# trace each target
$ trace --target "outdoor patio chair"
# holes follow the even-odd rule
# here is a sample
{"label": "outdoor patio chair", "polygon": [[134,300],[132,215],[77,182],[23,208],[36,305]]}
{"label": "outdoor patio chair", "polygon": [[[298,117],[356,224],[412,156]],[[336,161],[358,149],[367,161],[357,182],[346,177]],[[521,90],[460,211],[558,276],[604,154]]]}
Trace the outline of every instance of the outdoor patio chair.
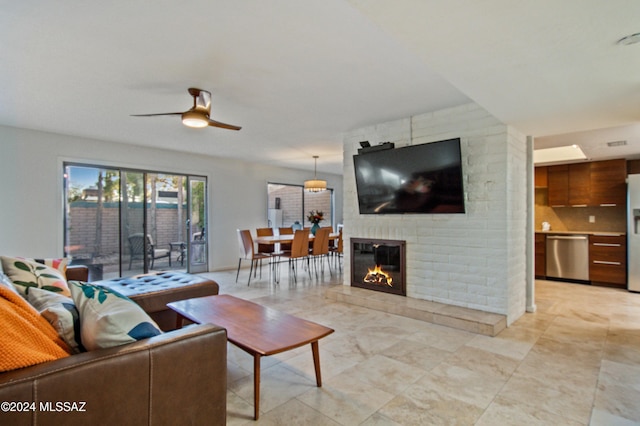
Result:
{"label": "outdoor patio chair", "polygon": [[[129,269],[131,269],[133,260],[145,260],[145,236],[141,233],[137,233],[129,236],[128,239],[130,251],[130,258]],[[149,263],[149,268],[153,270],[155,260],[162,258],[167,257],[169,261],[169,266],[171,266],[171,251],[168,249],[156,249],[152,237],[147,234],[146,237],[146,257]]]}

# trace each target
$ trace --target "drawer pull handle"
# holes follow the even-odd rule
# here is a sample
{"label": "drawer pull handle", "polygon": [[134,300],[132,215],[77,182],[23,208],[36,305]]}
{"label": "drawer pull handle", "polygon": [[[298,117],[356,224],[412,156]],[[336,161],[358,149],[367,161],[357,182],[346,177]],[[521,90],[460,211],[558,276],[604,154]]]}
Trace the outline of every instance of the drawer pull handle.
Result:
{"label": "drawer pull handle", "polygon": [[595,243],[592,245],[596,246],[609,247],[621,247],[621,244],[607,243]]}
{"label": "drawer pull handle", "polygon": [[605,204],[600,204],[601,207],[614,207],[618,205],[614,203],[603,203]]}
{"label": "drawer pull handle", "polygon": [[575,205],[571,205],[571,207],[587,207],[587,204],[577,204]]}
{"label": "drawer pull handle", "polygon": [[617,266],[621,265],[621,262],[617,262],[601,261],[594,260],[593,263],[595,264],[612,265],[617,265]]}
{"label": "drawer pull handle", "polygon": [[576,235],[577,236],[557,235],[550,235],[546,237],[548,241],[559,240],[578,240],[585,241],[585,243],[588,239],[588,236]]}

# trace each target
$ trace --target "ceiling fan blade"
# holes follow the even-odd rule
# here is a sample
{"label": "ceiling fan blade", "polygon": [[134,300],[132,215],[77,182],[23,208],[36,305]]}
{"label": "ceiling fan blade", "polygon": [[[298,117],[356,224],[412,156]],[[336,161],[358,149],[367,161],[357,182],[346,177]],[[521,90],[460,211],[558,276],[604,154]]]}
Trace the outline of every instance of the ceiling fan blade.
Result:
{"label": "ceiling fan blade", "polygon": [[241,127],[220,122],[210,119],[208,121],[210,126],[228,129],[233,130],[239,130],[242,128]]}
{"label": "ceiling fan blade", "polygon": [[174,115],[181,115],[184,113],[182,112],[175,112],[173,113],[165,113],[147,114],[133,114],[130,116],[142,117],[155,116]]}

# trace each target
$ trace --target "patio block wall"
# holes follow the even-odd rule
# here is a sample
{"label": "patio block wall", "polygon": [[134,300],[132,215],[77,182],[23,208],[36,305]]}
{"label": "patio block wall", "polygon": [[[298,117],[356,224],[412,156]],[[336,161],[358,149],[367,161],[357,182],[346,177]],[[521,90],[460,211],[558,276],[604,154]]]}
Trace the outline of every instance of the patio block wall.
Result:
{"label": "patio block wall", "polygon": [[[119,253],[119,231],[120,227],[119,214],[120,209],[117,203],[105,203],[102,212],[102,221],[101,246],[98,253],[95,248],[96,236],[96,226],[97,204],[92,202],[77,202],[71,204],[69,217],[70,223],[66,225],[71,231],[69,235],[71,240],[66,243],[72,248],[68,251],[73,255],[109,255]],[[173,205],[161,205],[156,209],[156,221],[157,233],[154,238],[157,248],[169,248],[169,242],[178,241],[177,218],[177,207]],[[142,216],[140,212],[141,206],[132,208],[133,211],[129,218],[132,229],[142,229]],[[183,210],[183,218],[186,218],[186,210]]]}
{"label": "patio block wall", "polygon": [[275,199],[280,197],[280,208],[283,212],[283,223],[285,227],[290,226],[297,220],[300,220],[300,212],[302,212],[302,189],[299,187],[283,185],[280,189],[274,191],[272,190],[269,195],[268,208],[273,209],[275,208]]}

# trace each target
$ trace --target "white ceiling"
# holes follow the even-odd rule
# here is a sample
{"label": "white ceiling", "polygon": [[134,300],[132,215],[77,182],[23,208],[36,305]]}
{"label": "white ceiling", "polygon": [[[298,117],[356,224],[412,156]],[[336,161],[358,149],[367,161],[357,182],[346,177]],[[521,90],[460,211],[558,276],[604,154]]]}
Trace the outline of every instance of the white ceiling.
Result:
{"label": "white ceiling", "polygon": [[[246,160],[313,170],[313,155],[319,155],[318,171],[342,173],[342,133],[359,127],[475,101],[503,121],[548,147],[578,139],[588,157],[592,159],[640,154],[640,44],[625,46],[615,44],[620,38],[640,31],[640,2],[633,0],[540,0],[532,1],[494,0],[273,0],[101,1],[58,0],[54,2],[0,0],[0,124],[4,125]],[[188,86],[212,91],[212,119],[243,126],[239,132],[215,128],[192,129],[182,126],[178,117],[129,117],[133,114],[185,111],[192,106]],[[607,141],[628,139],[627,147],[601,148]]]}

